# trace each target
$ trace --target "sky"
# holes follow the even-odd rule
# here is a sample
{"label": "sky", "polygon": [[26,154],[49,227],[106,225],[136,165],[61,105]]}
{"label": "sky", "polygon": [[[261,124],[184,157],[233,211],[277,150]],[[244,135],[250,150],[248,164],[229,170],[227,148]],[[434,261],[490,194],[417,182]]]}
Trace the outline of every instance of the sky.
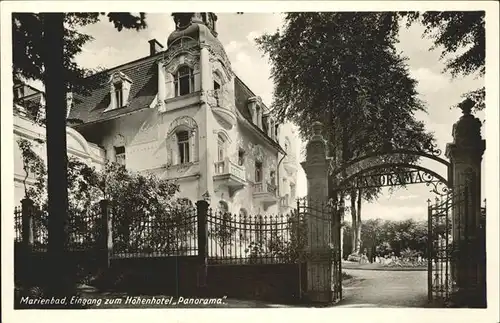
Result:
{"label": "sky", "polygon": [[[411,74],[419,83],[417,88],[421,98],[426,102],[428,114],[420,113],[415,116],[425,122],[428,131],[434,132],[438,146],[444,153],[447,143],[452,142],[452,125],[459,119],[461,111],[449,108],[460,101],[462,93],[478,88],[484,84],[484,80],[473,77],[469,77],[453,79],[449,74],[443,72],[444,63],[440,58],[440,50],[429,51],[433,44],[431,39],[422,38],[423,26],[414,25],[410,28],[402,27],[400,31],[400,43],[396,46],[408,59],[407,63]],[[278,13],[247,13],[240,15],[229,13],[218,14],[217,28],[218,36],[225,48],[235,73],[270,107],[273,93],[273,83],[270,77],[270,66],[268,61],[256,47],[254,39],[262,34],[274,32],[283,25],[283,16]],[[156,13],[147,15],[148,28],[142,31],[126,30],[119,32],[105,19],[99,23],[85,27],[81,31],[95,37],[93,41],[86,44],[83,51],[76,59],[77,63],[88,68],[95,68],[99,67],[110,68],[148,55],[149,47],[148,40],[155,38],[163,45],[174,26],[170,13]],[[375,203],[364,203],[362,207],[363,219],[378,218],[392,220],[400,220],[410,218],[424,220],[427,216],[427,199],[435,197],[425,184],[409,185],[407,189],[401,189],[390,194],[386,188],[383,193]],[[302,196],[307,195],[307,186],[304,172],[300,168],[297,183],[297,195]],[[444,168],[432,163],[421,163],[443,175],[446,175]],[[305,144],[298,139],[297,151],[302,151]],[[484,113],[478,113],[478,117],[484,121]]]}

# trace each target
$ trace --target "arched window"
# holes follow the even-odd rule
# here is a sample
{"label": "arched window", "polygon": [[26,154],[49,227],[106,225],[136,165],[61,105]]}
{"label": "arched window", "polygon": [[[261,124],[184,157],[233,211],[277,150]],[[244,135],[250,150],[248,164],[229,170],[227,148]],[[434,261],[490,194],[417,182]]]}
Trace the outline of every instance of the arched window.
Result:
{"label": "arched window", "polygon": [[261,183],[263,179],[262,169],[262,162],[256,161],[255,164],[255,183]]}
{"label": "arched window", "polygon": [[270,182],[272,185],[276,185],[276,172],[274,171],[270,171]]}
{"label": "arched window", "polygon": [[239,148],[238,151],[238,165],[240,166],[244,166],[245,160],[245,151],[241,148]]}
{"label": "arched window", "polygon": [[188,163],[191,161],[190,150],[189,132],[184,130],[176,132],[178,148],[179,163],[182,164]]}
{"label": "arched window", "polygon": [[187,116],[183,116],[177,118],[171,122],[166,140],[167,160],[167,165],[176,165],[190,163],[198,162],[198,148],[199,144],[198,139],[198,128],[195,120]]}
{"label": "arched window", "polygon": [[180,96],[188,94],[194,91],[194,75],[193,70],[189,67],[184,65],[180,67],[175,75],[174,82],[175,95]]}

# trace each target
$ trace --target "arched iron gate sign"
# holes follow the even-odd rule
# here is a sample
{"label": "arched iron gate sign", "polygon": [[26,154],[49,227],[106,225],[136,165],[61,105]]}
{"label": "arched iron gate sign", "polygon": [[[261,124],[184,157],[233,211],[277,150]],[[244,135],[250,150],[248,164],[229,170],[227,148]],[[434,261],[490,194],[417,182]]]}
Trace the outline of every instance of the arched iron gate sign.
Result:
{"label": "arched iron gate sign", "polygon": [[[341,167],[331,170],[329,181],[329,196],[333,204],[342,203],[338,196],[343,196],[352,190],[367,188],[397,186],[402,186],[421,183],[431,187],[431,192],[436,193],[436,200],[434,204],[428,203],[428,246],[427,250],[428,266],[428,300],[433,303],[437,301],[448,302],[454,288],[454,281],[458,278],[453,276],[455,263],[454,257],[456,246],[453,242],[460,234],[459,225],[451,219],[459,217],[459,212],[466,212],[467,199],[463,189],[452,192],[453,180],[452,167],[449,162],[439,157],[441,151],[432,146],[429,152],[405,150],[399,150],[376,152],[354,159],[345,164]],[[393,162],[381,162],[377,165],[363,164],[366,160],[386,155],[390,156],[397,154],[409,155],[423,157],[436,161],[447,167],[447,179],[432,170],[413,163]],[[334,234],[340,236],[340,224]],[[355,169],[353,173],[348,174],[347,170],[351,167]],[[336,209],[341,213],[343,206],[339,205]],[[341,288],[341,276],[336,283]],[[341,289],[338,295],[342,295]],[[340,248],[340,238],[338,242]],[[360,167],[356,168],[357,163]]]}

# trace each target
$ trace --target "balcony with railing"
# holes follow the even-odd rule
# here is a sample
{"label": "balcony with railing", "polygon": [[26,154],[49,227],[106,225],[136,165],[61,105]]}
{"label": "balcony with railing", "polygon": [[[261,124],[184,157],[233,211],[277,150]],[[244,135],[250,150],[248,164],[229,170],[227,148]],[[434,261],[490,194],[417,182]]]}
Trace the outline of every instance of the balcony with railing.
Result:
{"label": "balcony with railing", "polygon": [[254,183],[253,197],[255,201],[263,203],[265,209],[270,206],[277,203],[280,200],[277,196],[277,188],[274,184],[267,182]]}
{"label": "balcony with railing", "polygon": [[212,112],[217,116],[221,118],[226,122],[232,127],[236,124],[236,116],[234,104],[234,97],[232,105],[231,93],[224,89],[218,89],[216,90],[212,90],[207,93],[208,102],[211,107]]}
{"label": "balcony with railing", "polygon": [[226,158],[222,161],[218,161],[214,163],[214,182],[217,181],[219,185],[221,184],[227,186],[229,190],[231,196],[237,191],[243,188],[246,184],[246,173],[244,167],[240,166],[233,162],[229,158]]}

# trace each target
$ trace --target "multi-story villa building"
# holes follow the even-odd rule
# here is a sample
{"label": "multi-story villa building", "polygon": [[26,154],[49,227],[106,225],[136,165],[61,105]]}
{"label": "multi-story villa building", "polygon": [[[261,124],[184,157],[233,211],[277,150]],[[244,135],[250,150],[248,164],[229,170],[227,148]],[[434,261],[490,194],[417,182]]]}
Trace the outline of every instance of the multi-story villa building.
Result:
{"label": "multi-story villa building", "polygon": [[[68,117],[75,122],[68,129],[68,142],[70,154],[75,149],[80,150],[80,156],[100,167],[107,160],[124,164],[129,170],[153,173],[163,178],[176,179],[180,185],[180,194],[193,202],[210,196],[211,204],[233,213],[279,213],[294,205],[296,178],[298,166],[296,135],[292,124],[278,124],[263,101],[236,76],[216,31],[217,16],[212,13],[173,13],[176,29],[169,36],[165,47],[156,40],[149,40],[150,51],[148,56],[110,69],[94,76],[96,80],[106,80],[88,95],[74,95]],[[23,117],[17,116],[15,123],[22,123]],[[16,172],[22,171],[22,167],[16,166]]]}

